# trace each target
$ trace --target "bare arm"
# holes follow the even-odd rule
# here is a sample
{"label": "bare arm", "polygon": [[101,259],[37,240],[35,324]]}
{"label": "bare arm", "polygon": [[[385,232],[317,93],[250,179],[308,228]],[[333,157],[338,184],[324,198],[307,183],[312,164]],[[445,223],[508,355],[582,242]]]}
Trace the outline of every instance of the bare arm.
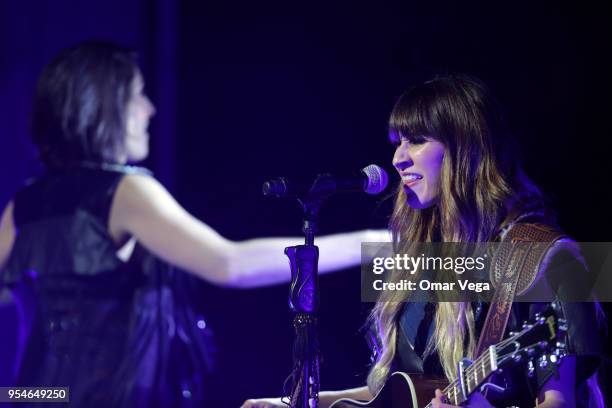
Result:
{"label": "bare arm", "polygon": [[0,269],[2,269],[7,261],[12,249],[16,234],[13,218],[13,203],[11,200],[7,205],[3,212],[0,222]]}
{"label": "bare arm", "polygon": [[363,386],[361,387],[338,391],[325,391],[321,392],[319,396],[321,408],[325,408],[329,407],[332,403],[340,399],[347,399],[367,401],[371,400],[373,397],[370,392],[367,386]]}
{"label": "bare arm", "polygon": [[[124,177],[117,190],[111,213],[109,229],[114,236],[125,234],[134,236],[142,245],[161,258],[214,283],[238,287],[253,287],[289,281],[290,276],[287,259],[283,252],[284,247],[302,243],[302,238],[261,238],[237,242],[226,239],[182,208],[161,184],[151,177],[140,175],[129,175]],[[364,231],[332,235],[317,240],[317,244],[320,248],[320,271],[324,273],[358,264],[360,260],[360,245],[362,241],[382,239],[381,233]]]}

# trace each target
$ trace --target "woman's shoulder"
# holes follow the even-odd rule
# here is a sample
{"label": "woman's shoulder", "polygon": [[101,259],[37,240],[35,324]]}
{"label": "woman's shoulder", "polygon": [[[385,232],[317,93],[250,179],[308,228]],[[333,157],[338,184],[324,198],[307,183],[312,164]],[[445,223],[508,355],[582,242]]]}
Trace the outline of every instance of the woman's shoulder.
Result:
{"label": "woman's shoulder", "polygon": [[110,231],[132,231],[134,224],[149,224],[179,214],[184,215],[184,211],[164,186],[150,174],[135,172],[123,176],[116,189],[109,220]]}
{"label": "woman's shoulder", "polygon": [[139,207],[151,205],[154,206],[162,203],[169,194],[166,188],[154,177],[152,173],[138,172],[125,173],[118,184],[115,203],[121,206],[131,207],[132,206]]}

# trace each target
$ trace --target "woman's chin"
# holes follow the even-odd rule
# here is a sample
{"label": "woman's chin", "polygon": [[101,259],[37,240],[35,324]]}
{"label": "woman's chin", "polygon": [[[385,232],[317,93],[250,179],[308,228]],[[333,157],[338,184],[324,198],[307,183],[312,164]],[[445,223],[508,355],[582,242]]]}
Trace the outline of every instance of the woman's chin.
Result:
{"label": "woman's chin", "polygon": [[413,194],[408,194],[407,197],[406,204],[413,209],[420,210],[428,208],[434,205],[436,201],[432,200],[420,200],[418,196],[416,194],[412,193]]}
{"label": "woman's chin", "polygon": [[128,155],[127,162],[130,163],[138,163],[143,161],[147,158],[149,153],[147,148],[147,150],[145,151],[136,152],[132,152]]}
{"label": "woman's chin", "polygon": [[406,204],[410,207],[414,209],[420,210],[425,209],[437,204],[438,200],[438,196],[431,197],[431,194],[427,194],[426,191],[418,190],[418,192],[408,187],[404,187],[404,192],[406,196]]}

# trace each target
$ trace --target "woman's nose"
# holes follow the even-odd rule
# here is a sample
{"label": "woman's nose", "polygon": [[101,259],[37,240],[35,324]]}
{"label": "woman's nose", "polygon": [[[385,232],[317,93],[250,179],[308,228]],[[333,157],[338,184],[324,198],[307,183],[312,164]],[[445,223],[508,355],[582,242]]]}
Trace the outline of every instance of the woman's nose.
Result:
{"label": "woman's nose", "polygon": [[156,109],[154,105],[148,97],[147,96],[147,101],[149,109],[150,115],[151,116],[155,115],[156,113]]}
{"label": "woman's nose", "polygon": [[401,171],[408,167],[409,167],[413,164],[407,147],[402,142],[396,149],[392,161],[393,166],[399,171]]}

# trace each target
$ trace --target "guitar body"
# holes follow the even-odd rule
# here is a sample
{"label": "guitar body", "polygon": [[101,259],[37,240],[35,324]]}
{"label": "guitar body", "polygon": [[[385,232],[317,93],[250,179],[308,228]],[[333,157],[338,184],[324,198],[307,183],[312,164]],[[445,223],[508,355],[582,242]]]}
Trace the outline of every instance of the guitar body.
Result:
{"label": "guitar body", "polygon": [[438,377],[430,377],[419,374],[409,375],[402,372],[395,372],[389,378],[382,389],[379,392],[372,401],[363,402],[347,399],[342,399],[333,403],[330,408],[366,407],[371,408],[421,408],[426,406],[434,396],[434,392],[436,388],[442,389],[449,384],[447,381]]}

